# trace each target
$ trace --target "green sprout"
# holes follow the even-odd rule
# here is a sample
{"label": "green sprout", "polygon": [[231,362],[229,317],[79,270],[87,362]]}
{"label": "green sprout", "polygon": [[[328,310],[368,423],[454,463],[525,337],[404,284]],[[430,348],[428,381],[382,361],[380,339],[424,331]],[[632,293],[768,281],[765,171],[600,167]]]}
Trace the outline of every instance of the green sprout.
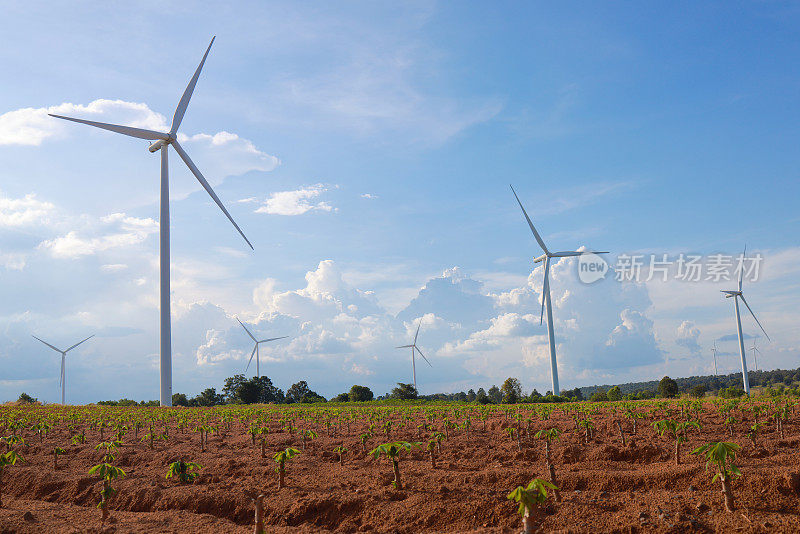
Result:
{"label": "green sprout", "polygon": [[734,504],[734,500],[731,488],[731,478],[741,476],[741,472],[737,466],[733,464],[736,458],[736,454],[741,448],[738,444],[725,442],[710,442],[695,449],[691,454],[704,454],[707,460],[706,467],[706,471],[712,464],[717,468],[717,472],[711,482],[715,482],[718,478],[721,482],[725,505],[727,511],[731,512],[735,510]]}
{"label": "green sprout", "polygon": [[178,478],[179,483],[183,484],[193,482],[200,474],[193,471],[202,469],[202,466],[194,462],[184,462],[182,459],[169,465],[169,469],[165,478],[168,479],[174,476]]}
{"label": "green sprout", "polygon": [[58,468],[57,462],[58,456],[63,454],[66,452],[64,448],[59,447],[55,447],[53,451],[53,466],[54,470],[57,470]]}
{"label": "green sprout", "polygon": [[15,450],[10,450],[0,456],[0,509],[3,506],[2,501],[2,476],[6,468],[15,465],[17,461],[25,461]]}
{"label": "green sprout", "polygon": [[547,489],[557,489],[554,485],[549,482],[538,478],[533,478],[525,488],[519,486],[507,495],[507,498],[518,503],[518,512],[523,518],[523,530],[524,534],[532,534],[535,530],[532,519],[533,511],[545,502],[547,498]]}
{"label": "green sprout", "polygon": [[116,440],[111,442],[102,442],[95,447],[96,450],[105,449],[101,463],[94,466],[87,473],[91,475],[97,474],[103,479],[103,488],[100,493],[101,500],[98,506],[102,513],[101,524],[104,524],[109,515],[108,508],[111,498],[118,492],[110,486],[111,481],[122,478],[127,475],[122,469],[111,464],[115,458],[114,451],[122,444]]}
{"label": "green sprout", "polygon": [[382,444],[374,449],[369,453],[376,459],[383,454],[391,461],[394,475],[393,485],[395,489],[402,490],[402,485],[399,468],[399,461],[402,453],[410,450],[414,447],[419,447],[423,444],[419,442],[412,442],[399,441]]}
{"label": "green sprout", "polygon": [[276,471],[279,475],[279,484],[278,488],[280,489],[285,487],[285,465],[287,461],[300,454],[299,450],[289,447],[282,451],[280,451],[274,455],[274,459],[278,464]]}

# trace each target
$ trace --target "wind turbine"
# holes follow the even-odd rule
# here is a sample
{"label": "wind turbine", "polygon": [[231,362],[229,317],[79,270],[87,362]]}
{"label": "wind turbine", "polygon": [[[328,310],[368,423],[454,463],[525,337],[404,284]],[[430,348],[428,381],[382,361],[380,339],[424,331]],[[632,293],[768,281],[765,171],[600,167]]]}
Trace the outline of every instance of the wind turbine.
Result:
{"label": "wind turbine", "polygon": [[168,156],[168,147],[171,145],[199,182],[252,249],[252,245],[227,210],[210,185],[179,143],[177,137],[177,133],[187,108],[194,89],[207,56],[214,41],[213,37],[201,61],[182,96],[176,109],[169,132],[161,132],[119,125],[109,124],[50,114],[54,117],[88,125],[137,138],[153,141],[148,149],[152,154],[161,149],[160,222],[160,405],[165,406],[172,406],[172,373],[170,295],[170,250]]}
{"label": "wind turbine", "polygon": [[756,347],[756,340],[754,337],[753,341],[753,345],[750,350],[753,352],[753,356],[755,365],[755,371],[758,371],[757,358],[757,354],[760,354],[760,349],[759,351]]}
{"label": "wind turbine", "polygon": [[[739,271],[738,290],[721,290],[726,296],[726,298],[734,298],[734,305],[741,361],[744,391],[748,396],[750,389],[742,329],[740,316],[739,303],[740,298],[747,308],[762,331],[768,339],[770,339],[747,302],[742,291],[742,281],[744,268],[742,264]],[[743,255],[743,261],[746,254],[746,246]]]}
{"label": "wind turbine", "polygon": [[415,361],[415,351],[419,353],[422,358],[432,367],[430,363],[416,344],[419,332],[421,325],[421,318],[420,320],[414,338],[413,344],[396,347],[397,349],[404,348],[412,348],[412,365],[413,381],[414,387],[417,392]]}
{"label": "wind turbine", "polygon": [[711,348],[714,360],[715,372],[715,376],[719,375],[718,374],[717,367],[716,352],[717,354],[716,341],[715,339],[714,342],[712,349]]}
{"label": "wind turbine", "polygon": [[557,258],[579,256],[586,254],[606,254],[609,252],[575,251],[550,252],[534,226],[515,191],[512,186],[510,186],[530,228],[537,242],[542,249],[544,254],[534,259],[534,263],[539,263],[544,261],[544,273],[542,307],[540,315],[540,323],[542,325],[545,307],[547,311],[548,323],[548,335],[550,351],[550,363],[553,395],[560,395],[554,335],[551,300],[549,282],[549,270],[551,258]]}
{"label": "wind turbine", "polygon": [[289,336],[284,336],[280,337],[270,338],[262,340],[257,340],[247,327],[237,318],[237,320],[244,329],[255,344],[254,348],[249,360],[246,369],[246,373],[252,361],[254,354],[256,358],[257,376],[260,377],[259,358],[259,344],[286,338]]}
{"label": "wind turbine", "polygon": [[90,336],[64,350],[59,349],[43,340],[35,336],[31,336],[33,337],[57,352],[61,353],[61,368],[60,375],[61,397],[61,404],[65,406],[65,358],[67,353],[94,336],[94,334]]}

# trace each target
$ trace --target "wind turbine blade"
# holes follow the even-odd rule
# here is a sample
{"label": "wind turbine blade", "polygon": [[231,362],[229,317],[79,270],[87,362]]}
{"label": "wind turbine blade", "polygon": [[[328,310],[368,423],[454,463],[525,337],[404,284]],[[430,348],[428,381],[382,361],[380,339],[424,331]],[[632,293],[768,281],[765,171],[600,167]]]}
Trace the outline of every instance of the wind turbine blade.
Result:
{"label": "wind turbine blade", "polygon": [[33,337],[49,347],[54,350],[60,353],[64,352],[66,351],[62,351],[54,346],[37,337],[32,335],[32,337]]}
{"label": "wind turbine blade", "polygon": [[270,338],[258,341],[258,343],[270,342],[271,341],[283,339],[290,337],[288,336],[282,336],[280,337]]}
{"label": "wind turbine blade", "polygon": [[255,355],[258,344],[256,343],[252,352],[245,371],[246,373],[249,368],[250,363],[251,364],[254,354]]}
{"label": "wind turbine blade", "polygon": [[414,347],[414,345],[406,345],[402,346],[396,347],[397,349],[402,348],[407,348]]}
{"label": "wind turbine blade", "polygon": [[52,114],[48,114],[53,117],[88,125],[126,135],[142,139],[151,140],[166,140],[169,138],[167,134],[150,130],[143,129],[85,120]]}
{"label": "wind turbine blade", "polygon": [[245,330],[254,342],[258,342],[258,341],[242,322],[237,318],[239,317],[236,318],[239,323]]}
{"label": "wind turbine blade", "polygon": [[415,345],[417,341],[418,336],[421,325],[421,319],[420,319],[417,330],[415,335],[413,344]]}
{"label": "wind turbine blade", "polygon": [[202,69],[215,39],[214,35],[201,61],[188,85],[185,90],[175,112],[170,130],[170,134],[174,135],[177,131],[181,123]]}
{"label": "wind turbine blade", "polygon": [[544,272],[544,277],[542,295],[542,301],[540,317],[540,325],[543,324],[543,316],[545,308],[545,302],[546,296],[549,292],[549,258],[545,259]]}
{"label": "wind turbine blade", "polygon": [[522,210],[526,220],[538,243],[544,252],[549,254],[549,252],[541,237],[535,228],[532,222],[524,208],[520,200],[512,186],[510,186],[515,197],[518,203]]}
{"label": "wind turbine blade", "polygon": [[740,296],[756,322],[763,332],[767,338],[767,339],[771,341],[770,337],[768,335],[759,321],[750,307],[745,298],[743,294]]}
{"label": "wind turbine blade", "polygon": [[551,257],[568,257],[579,256],[589,254],[607,254],[610,252],[604,251],[566,251],[564,252],[551,253]]}
{"label": "wind turbine blade", "polygon": [[250,248],[254,250],[253,246],[239,227],[209,184],[187,154],[176,140],[172,140],[171,144],[182,159],[183,160],[200,183],[220,208],[234,226],[250,247]]}
{"label": "wind turbine blade", "polygon": [[79,345],[95,336],[94,335],[94,334],[90,336],[72,346],[65,350],[64,352],[68,352]]}
{"label": "wind turbine blade", "polygon": [[427,359],[422,352],[418,347],[414,346],[414,348],[425,361],[432,367],[432,365]]}
{"label": "wind turbine blade", "polygon": [[65,363],[64,358],[64,354],[62,353],[61,363],[60,374],[59,386],[63,385],[64,371]]}

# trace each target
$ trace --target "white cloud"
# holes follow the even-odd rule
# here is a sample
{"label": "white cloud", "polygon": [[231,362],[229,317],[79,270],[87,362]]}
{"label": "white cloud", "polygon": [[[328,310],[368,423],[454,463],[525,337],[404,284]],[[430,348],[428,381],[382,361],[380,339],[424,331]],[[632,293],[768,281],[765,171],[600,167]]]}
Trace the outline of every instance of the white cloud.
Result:
{"label": "white cloud", "polygon": [[700,331],[692,321],[682,321],[677,329],[675,343],[680,346],[687,348],[692,354],[696,354],[700,352],[701,348],[698,342]]}
{"label": "white cloud", "polygon": [[263,205],[255,210],[256,213],[264,213],[276,215],[281,215],[292,216],[305,214],[309,211],[314,210],[329,212],[335,210],[330,204],[324,201],[314,203],[310,200],[315,199],[328,190],[328,188],[322,184],[315,185],[291,191],[284,191],[272,193],[266,200]]}
{"label": "white cloud", "polygon": [[28,194],[21,198],[10,198],[0,193],[0,227],[20,227],[47,223],[55,208],[51,202],[37,200],[35,194]]}
{"label": "white cloud", "polygon": [[379,198],[378,196],[370,193],[364,193],[360,195],[361,198],[368,199],[375,199]]}
{"label": "white cloud", "polygon": [[127,269],[129,267],[125,264],[105,264],[101,266],[101,270],[105,272],[119,272]]}
{"label": "white cloud", "polygon": [[103,122],[111,122],[146,129],[166,131],[168,127],[164,116],[149,109],[146,104],[119,100],[97,99],[86,105],[66,103],[44,108],[24,108],[4,113],[0,117],[0,145],[16,145],[39,146],[46,139],[65,134],[67,126],[66,121],[48,116],[49,113]]}
{"label": "white cloud", "polygon": [[116,213],[100,218],[93,228],[87,229],[93,233],[102,235],[89,237],[79,235],[78,231],[72,230],[65,235],[41,242],[37,248],[48,251],[54,258],[67,258],[72,259],[87,255],[92,255],[98,252],[114,248],[128,246],[143,242],[149,235],[158,232],[158,223],[150,218],[140,218],[129,216],[123,213]]}
{"label": "white cloud", "polygon": [[278,158],[258,150],[252,142],[237,135],[226,131],[222,131],[212,135],[201,133],[190,136],[179,134],[179,141],[191,155],[192,158],[202,170],[204,175],[208,177],[233,176],[240,175],[254,170],[266,172],[274,170],[281,163]]}
{"label": "white cloud", "polygon": [[26,267],[27,258],[25,254],[21,253],[0,253],[0,263],[8,270],[22,271]]}

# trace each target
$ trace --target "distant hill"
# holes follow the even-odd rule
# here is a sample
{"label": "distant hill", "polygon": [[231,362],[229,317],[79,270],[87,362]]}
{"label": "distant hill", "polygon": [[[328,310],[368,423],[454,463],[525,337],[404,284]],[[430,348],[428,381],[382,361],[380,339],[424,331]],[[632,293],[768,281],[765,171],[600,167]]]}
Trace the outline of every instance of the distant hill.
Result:
{"label": "distant hill", "polygon": [[[687,392],[697,385],[703,385],[708,392],[713,393],[731,386],[742,387],[742,376],[739,372],[725,375],[693,376],[686,378],[673,378],[677,384],[681,392]],[[770,387],[777,388],[781,385],[788,387],[794,387],[800,383],[800,368],[792,370],[748,371],[750,387]],[[616,385],[619,385],[622,395],[643,391],[657,392],[660,379],[651,381],[598,385],[579,388],[584,397],[588,398],[598,389],[607,390]]]}

